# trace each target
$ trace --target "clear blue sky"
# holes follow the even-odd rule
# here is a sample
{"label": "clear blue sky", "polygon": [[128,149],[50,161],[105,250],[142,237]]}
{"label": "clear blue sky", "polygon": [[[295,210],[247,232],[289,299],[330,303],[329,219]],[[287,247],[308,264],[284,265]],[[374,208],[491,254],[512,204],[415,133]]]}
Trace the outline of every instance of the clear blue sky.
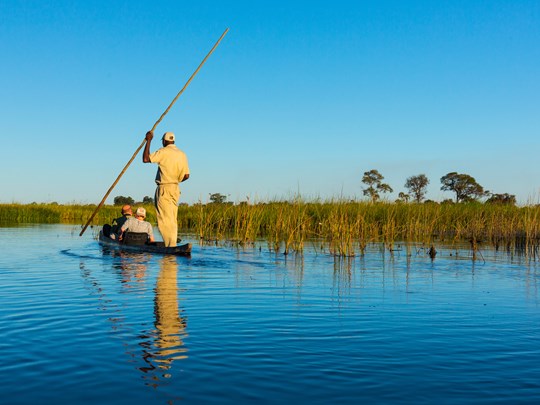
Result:
{"label": "clear blue sky", "polygon": [[[395,191],[389,198],[394,200],[409,176],[424,173],[431,180],[427,197],[437,201],[454,195],[440,190],[440,177],[451,171],[470,174],[489,191],[515,194],[521,203],[540,200],[540,1],[463,0],[447,1],[204,1],[5,1],[0,2],[0,135],[3,148],[0,163],[0,202],[98,203],[150,129],[227,26],[230,32],[155,132],[157,137],[167,130],[177,133],[177,145],[188,154],[192,176],[182,187],[182,202],[207,201],[209,193],[223,193],[232,201],[286,198],[299,193],[307,198],[362,197],[362,174],[376,168]],[[139,154],[109,198],[122,194],[138,200],[154,194],[155,165],[143,164]]]}

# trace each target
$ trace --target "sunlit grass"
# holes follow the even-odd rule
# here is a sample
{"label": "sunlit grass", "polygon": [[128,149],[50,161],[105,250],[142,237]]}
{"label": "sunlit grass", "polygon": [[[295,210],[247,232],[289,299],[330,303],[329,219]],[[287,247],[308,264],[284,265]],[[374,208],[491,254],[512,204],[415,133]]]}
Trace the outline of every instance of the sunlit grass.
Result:
{"label": "sunlit grass", "polygon": [[[70,205],[48,204],[0,204],[0,224],[51,223],[80,224],[84,225],[96,208],[96,205]],[[120,216],[121,207],[105,205],[101,208],[93,219],[91,225],[102,225],[105,223],[109,223],[115,218]],[[147,210],[147,219],[150,221],[155,221],[155,210],[153,206],[144,205]]]}
{"label": "sunlit grass", "polygon": [[[331,254],[344,257],[363,254],[370,243],[381,243],[389,251],[393,251],[395,243],[412,242],[428,248],[438,243],[448,244],[469,242],[474,255],[485,244],[504,250],[520,249],[530,257],[537,258],[540,238],[540,208],[535,205],[522,207],[474,203],[460,204],[442,204],[430,203],[418,204],[354,201],[335,199],[324,201],[306,201],[298,197],[287,201],[274,201],[246,204],[211,203],[207,204],[180,205],[178,215],[179,228],[182,232],[195,234],[203,242],[231,241],[240,245],[252,244],[257,241],[266,241],[270,250],[285,254],[302,251],[307,240],[321,240]],[[93,205],[21,204],[0,204],[0,223],[59,223],[84,224],[95,209]],[[109,223],[120,214],[120,207],[106,206],[101,208],[93,220],[92,226]],[[147,208],[147,220],[155,224],[155,209],[150,204]]]}

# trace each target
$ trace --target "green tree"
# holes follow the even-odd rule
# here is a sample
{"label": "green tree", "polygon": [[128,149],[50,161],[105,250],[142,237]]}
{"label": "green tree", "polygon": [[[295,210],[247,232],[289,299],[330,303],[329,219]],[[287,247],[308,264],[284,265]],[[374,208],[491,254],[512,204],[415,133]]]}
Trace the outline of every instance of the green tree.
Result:
{"label": "green tree", "polygon": [[429,184],[429,179],[423,174],[419,175],[412,176],[406,179],[405,187],[410,191],[408,192],[414,196],[415,202],[419,203],[425,198],[427,185]]}
{"label": "green tree", "polygon": [[451,191],[456,193],[456,203],[474,201],[489,194],[489,192],[482,187],[472,176],[465,174],[460,174],[456,172],[451,172],[440,178],[442,183],[441,190],[446,191]]}
{"label": "green tree", "polygon": [[486,204],[491,204],[512,205],[516,205],[516,197],[517,196],[506,193],[502,194],[491,194],[491,196],[486,200]]}
{"label": "green tree", "polygon": [[134,199],[132,197],[118,196],[114,198],[114,205],[115,205],[119,206],[128,204],[130,205],[134,205],[135,203]]}
{"label": "green tree", "polygon": [[143,199],[142,203],[145,204],[154,204],[154,200],[153,198],[149,196],[145,196]]}
{"label": "green tree", "polygon": [[224,195],[219,193],[211,193],[209,197],[211,203],[223,203],[226,201],[227,197],[227,196]]}
{"label": "green tree", "polygon": [[402,202],[407,203],[409,201],[410,197],[410,195],[406,193],[402,192],[401,191],[398,195],[398,200],[397,198],[396,202]]}
{"label": "green tree", "polygon": [[380,198],[380,193],[388,193],[394,191],[388,184],[381,182],[384,178],[377,170],[373,169],[372,170],[365,172],[362,179],[362,183],[366,184],[367,188],[362,191],[365,196],[369,196],[373,203]]}

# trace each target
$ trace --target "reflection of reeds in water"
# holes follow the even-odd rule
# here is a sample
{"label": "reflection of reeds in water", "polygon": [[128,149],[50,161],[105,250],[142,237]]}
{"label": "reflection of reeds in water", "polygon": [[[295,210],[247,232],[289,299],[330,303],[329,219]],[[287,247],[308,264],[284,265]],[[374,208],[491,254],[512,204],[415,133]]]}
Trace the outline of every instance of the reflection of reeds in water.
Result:
{"label": "reflection of reeds in water", "polygon": [[[414,242],[429,247],[437,243],[457,243],[470,240],[472,251],[477,253],[483,243],[510,251],[517,250],[536,260],[540,243],[540,207],[535,205],[520,207],[502,205],[474,203],[460,204],[414,203],[362,202],[339,199],[307,202],[298,196],[290,201],[274,201],[251,204],[214,203],[179,206],[178,227],[185,232],[195,232],[202,241],[232,240],[241,245],[252,243],[259,239],[266,239],[270,249],[281,253],[302,252],[306,240],[313,238],[321,239],[327,243],[332,254],[343,257],[365,252],[367,246],[373,242],[382,242],[388,251],[392,251],[396,242]],[[0,222],[7,223],[84,223],[96,206],[64,206],[52,204],[0,204]],[[94,224],[109,222],[119,215],[119,207],[104,206],[97,215]],[[155,212],[153,206],[147,206],[148,220],[155,223]]]}
{"label": "reflection of reeds in water", "polygon": [[336,256],[334,259],[333,286],[334,291],[336,292],[338,297],[340,297],[343,295],[349,295],[352,282],[352,277],[355,263],[354,258],[350,257],[343,257]]}

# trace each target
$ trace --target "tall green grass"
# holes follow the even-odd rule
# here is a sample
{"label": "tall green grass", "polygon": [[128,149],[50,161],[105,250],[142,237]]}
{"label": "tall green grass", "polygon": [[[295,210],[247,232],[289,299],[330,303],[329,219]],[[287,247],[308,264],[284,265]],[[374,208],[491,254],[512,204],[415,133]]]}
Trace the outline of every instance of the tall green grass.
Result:
{"label": "tall green grass", "polygon": [[[53,223],[78,224],[84,225],[96,208],[96,205],[70,205],[48,204],[0,204],[0,224],[13,224],[36,223],[50,224]],[[110,222],[121,215],[121,207],[105,205],[101,208],[93,219],[91,225],[102,225]],[[147,216],[149,221],[155,221],[155,210],[153,206],[144,206],[147,210]]]}
{"label": "tall green grass", "polygon": [[[243,245],[265,240],[270,250],[286,254],[303,251],[306,241],[320,241],[332,255],[344,257],[363,254],[370,243],[378,242],[392,252],[396,243],[409,242],[428,247],[438,243],[447,244],[469,242],[474,253],[483,245],[488,244],[498,249],[519,249],[536,259],[540,243],[540,207],[534,206],[521,207],[475,203],[459,204],[414,203],[362,202],[336,199],[324,201],[306,201],[298,197],[288,201],[272,201],[253,204],[210,204],[181,205],[178,209],[178,224],[182,232],[196,234],[201,241],[230,241]],[[86,223],[96,206],[40,204],[23,205],[13,204],[0,204],[0,223]],[[93,220],[93,225],[109,223],[120,214],[120,207],[103,206]],[[153,206],[146,206],[148,220],[155,224],[155,211]]]}

